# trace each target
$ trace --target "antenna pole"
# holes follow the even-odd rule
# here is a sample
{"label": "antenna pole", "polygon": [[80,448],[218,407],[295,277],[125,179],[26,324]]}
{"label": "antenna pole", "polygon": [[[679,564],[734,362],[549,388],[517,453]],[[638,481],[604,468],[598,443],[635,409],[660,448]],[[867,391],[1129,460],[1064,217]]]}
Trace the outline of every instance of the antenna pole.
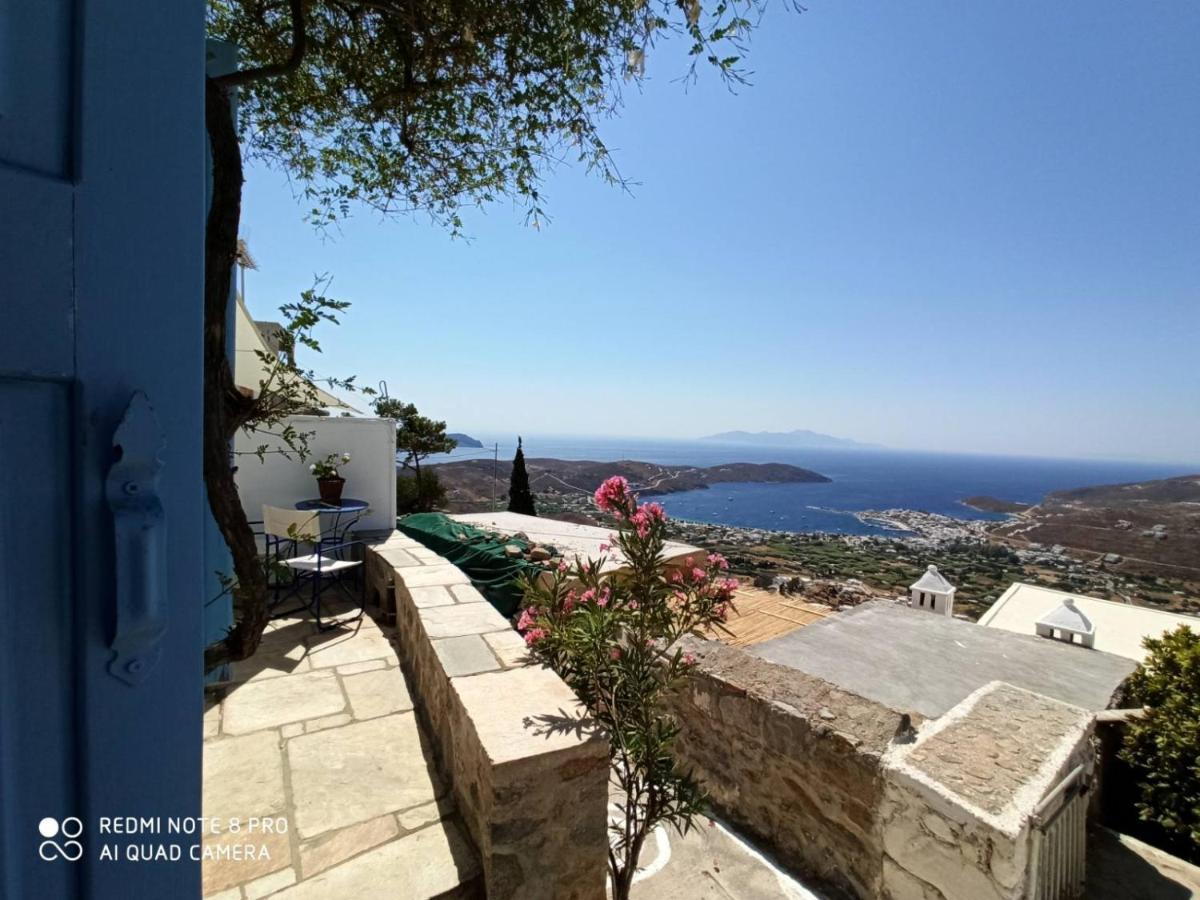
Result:
{"label": "antenna pole", "polygon": [[496,500],[498,473],[498,442],[494,442],[494,461],[493,474],[492,497],[492,511],[496,512]]}

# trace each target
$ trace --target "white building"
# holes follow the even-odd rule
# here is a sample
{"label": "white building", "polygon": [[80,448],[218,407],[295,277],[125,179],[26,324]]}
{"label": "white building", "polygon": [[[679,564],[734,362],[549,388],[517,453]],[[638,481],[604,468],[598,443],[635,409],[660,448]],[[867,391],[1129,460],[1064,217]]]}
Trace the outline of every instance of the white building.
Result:
{"label": "white building", "polygon": [[1157,637],[1184,624],[1200,632],[1200,618],[1162,610],[1073,594],[1018,582],[1011,585],[980,619],[978,625],[1076,643],[1140,662],[1146,657],[1141,641],[1146,637]]}
{"label": "white building", "polygon": [[909,607],[928,610],[948,616],[952,615],[953,599],[956,588],[950,584],[946,578],[939,573],[935,565],[930,564],[924,574],[910,586]]}

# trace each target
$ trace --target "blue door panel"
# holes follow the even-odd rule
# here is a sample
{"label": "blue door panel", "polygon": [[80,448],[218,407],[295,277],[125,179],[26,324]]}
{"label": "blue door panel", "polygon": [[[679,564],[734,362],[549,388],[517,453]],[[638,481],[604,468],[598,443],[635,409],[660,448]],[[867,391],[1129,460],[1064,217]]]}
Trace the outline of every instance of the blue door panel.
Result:
{"label": "blue door panel", "polygon": [[[100,817],[200,816],[205,502],[201,471],[202,323],[204,196],[204,0],[0,1],[0,308],[5,314],[0,334],[0,825],[0,897],[129,900],[199,897],[199,862],[144,863],[100,859]],[[109,672],[116,624],[116,534],[104,484],[114,460],[113,435],[135,391],[149,396],[162,436],[158,487],[167,537],[161,552],[163,630],[156,664],[141,683],[131,684]],[[80,860],[40,859],[40,818],[82,820]]]}
{"label": "blue door panel", "polygon": [[71,430],[71,403],[67,384],[44,381],[22,381],[0,378],[0,533],[0,621],[4,621],[4,650],[0,655],[0,896],[7,898],[71,896],[77,869],[58,855],[73,849],[44,843],[37,825],[47,816],[59,821],[77,814],[75,743],[62,738],[73,733],[74,697],[71,560],[73,543],[71,502]]}

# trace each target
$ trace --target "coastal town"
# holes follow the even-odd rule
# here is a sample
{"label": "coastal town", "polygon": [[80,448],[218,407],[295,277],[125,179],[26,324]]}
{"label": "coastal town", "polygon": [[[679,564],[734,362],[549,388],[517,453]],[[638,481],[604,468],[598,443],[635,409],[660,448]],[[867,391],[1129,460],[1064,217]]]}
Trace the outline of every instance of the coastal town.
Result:
{"label": "coastal town", "polygon": [[[857,596],[895,596],[910,584],[932,558],[961,585],[956,613],[967,618],[979,618],[1014,580],[1170,610],[1200,613],[1200,568],[1184,575],[1171,568],[1120,570],[1121,559],[1113,554],[1073,550],[1065,546],[1013,541],[994,532],[1006,532],[1018,518],[1013,513],[1000,522],[947,516],[915,510],[891,509],[856,512],[861,521],[897,532],[895,536],[802,533],[738,527],[718,523],[671,520],[672,537],[726,554],[735,572],[760,587],[790,590],[805,589],[815,596],[838,596],[847,582]],[[590,521],[596,514],[586,493],[545,492],[538,495],[539,508],[547,515]]]}

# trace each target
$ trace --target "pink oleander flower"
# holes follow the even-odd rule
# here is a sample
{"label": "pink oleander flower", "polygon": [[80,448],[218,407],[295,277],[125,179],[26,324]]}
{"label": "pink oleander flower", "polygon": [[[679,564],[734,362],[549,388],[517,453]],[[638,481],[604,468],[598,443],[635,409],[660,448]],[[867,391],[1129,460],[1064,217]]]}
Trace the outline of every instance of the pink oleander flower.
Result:
{"label": "pink oleander flower", "polygon": [[621,476],[612,476],[603,482],[594,494],[594,500],[597,506],[601,511],[612,512],[621,516],[628,516],[630,508],[634,502],[633,498],[629,491],[627,480]]}
{"label": "pink oleander flower", "polygon": [[585,604],[593,601],[596,597],[596,592],[594,588],[589,588],[580,595],[579,600],[580,602]]}
{"label": "pink oleander flower", "polygon": [[538,641],[546,637],[548,633],[547,631],[541,628],[533,628],[524,635],[525,642],[527,646],[531,646]]}
{"label": "pink oleander flower", "polygon": [[673,583],[677,584],[683,581],[683,577],[682,573],[678,570],[671,571],[670,580]]}
{"label": "pink oleander flower", "polygon": [[533,612],[532,608],[527,607],[522,612],[517,624],[518,630],[523,632],[536,624],[536,618]]}
{"label": "pink oleander flower", "polygon": [[703,569],[696,567],[691,570],[691,577],[694,582],[702,582],[705,578],[707,573]]}
{"label": "pink oleander flower", "polygon": [[727,604],[723,603],[718,603],[713,608],[713,613],[718,620],[723,622],[726,621],[728,610]]}
{"label": "pink oleander flower", "polygon": [[737,578],[727,578],[720,582],[720,589],[725,592],[732,593],[739,589],[740,584]]}
{"label": "pink oleander flower", "polygon": [[689,652],[684,655],[683,660],[684,664],[688,666],[693,666],[696,664],[696,660],[695,655]]}
{"label": "pink oleander flower", "polygon": [[602,542],[599,546],[599,552],[604,553],[608,552],[611,547],[610,543]]}
{"label": "pink oleander flower", "polygon": [[619,660],[622,654],[620,648],[612,648],[609,655],[611,660]]}
{"label": "pink oleander flower", "polygon": [[729,564],[726,558],[720,554],[716,553],[712,553],[707,556],[707,561],[709,565],[717,568],[723,571],[728,570]]}
{"label": "pink oleander flower", "polygon": [[601,590],[596,599],[597,606],[603,608],[607,606],[611,597],[609,588],[605,585]]}
{"label": "pink oleander flower", "polygon": [[570,612],[575,608],[579,601],[579,599],[574,590],[570,590],[567,594],[563,602],[562,607],[565,612]]}
{"label": "pink oleander flower", "polygon": [[568,563],[564,560],[561,560],[557,565],[557,571],[560,573],[565,573],[568,571],[569,567]]}
{"label": "pink oleander flower", "polygon": [[628,602],[627,607],[629,610],[634,611],[638,610],[640,606],[639,602],[635,599],[633,599]]}
{"label": "pink oleander flower", "polygon": [[646,537],[654,523],[660,523],[666,520],[665,510],[658,503],[647,503],[639,507],[630,520],[637,530],[639,537]]}

